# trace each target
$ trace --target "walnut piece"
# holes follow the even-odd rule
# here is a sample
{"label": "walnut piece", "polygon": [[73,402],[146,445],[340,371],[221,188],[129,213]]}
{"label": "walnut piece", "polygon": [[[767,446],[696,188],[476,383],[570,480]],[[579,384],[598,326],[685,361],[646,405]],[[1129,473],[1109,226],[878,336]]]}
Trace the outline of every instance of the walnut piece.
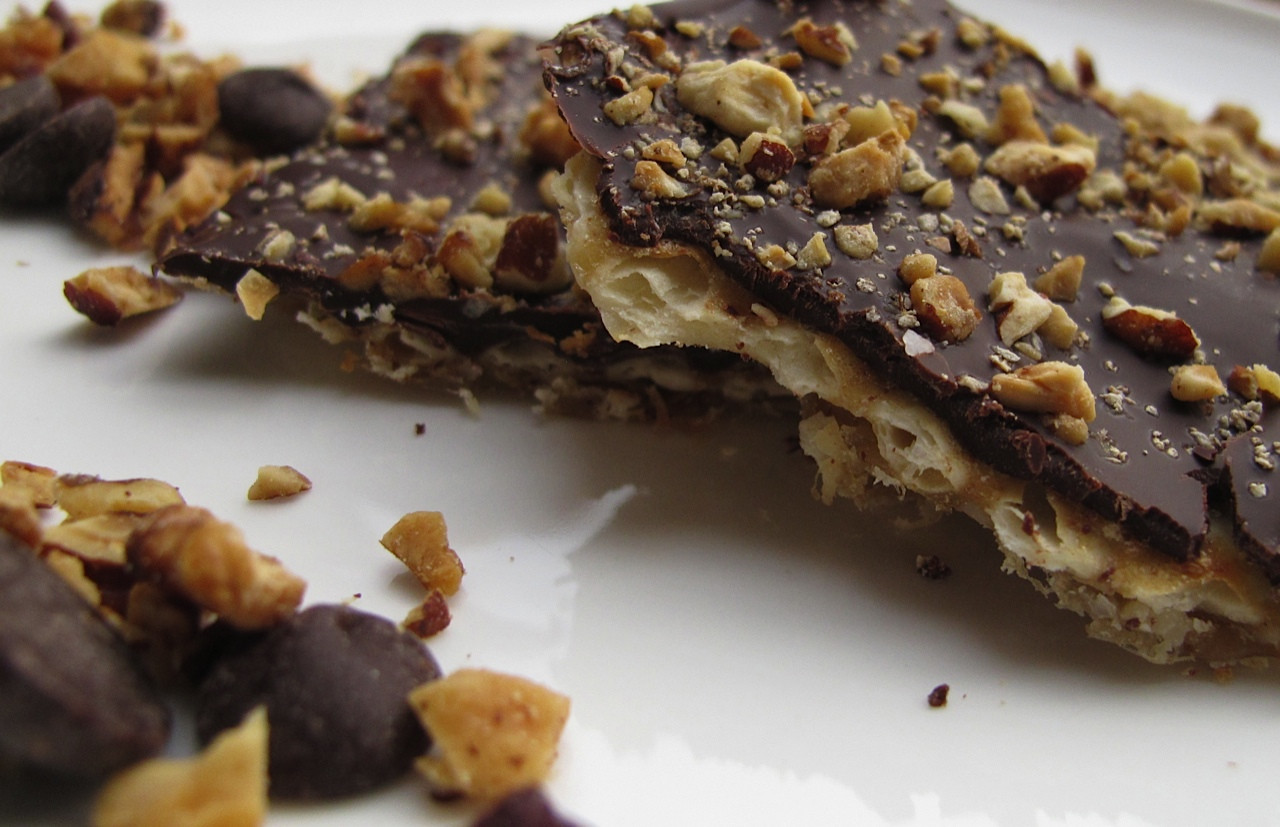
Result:
{"label": "walnut piece", "polygon": [[820,159],[809,172],[808,182],[815,202],[819,207],[837,209],[851,207],[865,202],[884,200],[898,190],[905,153],[905,140],[897,130],[889,130],[856,145]]}
{"label": "walnut piece", "polygon": [[999,402],[1016,411],[1069,415],[1087,422],[1093,421],[1096,415],[1095,397],[1087,384],[1082,367],[1059,361],[1046,361],[1022,367],[1012,373],[998,374],[992,379],[990,386],[991,393]]}
{"label": "walnut piece", "polygon": [[665,171],[659,163],[651,160],[641,160],[636,162],[630,186],[649,199],[679,199],[687,197],[690,193],[686,185]]}
{"label": "walnut piece", "polygon": [[404,564],[428,592],[439,590],[445,597],[455,594],[459,589],[465,570],[458,556],[448,543],[446,522],[441,512],[419,511],[404,515],[381,539],[381,544]]}
{"label": "walnut piece", "polygon": [[1006,143],[989,155],[983,165],[985,170],[1016,187],[1024,187],[1030,195],[1042,204],[1047,204],[1079,188],[1096,167],[1096,155],[1089,147],[1073,145],[1055,147],[1033,141],[1013,140]]}
{"label": "walnut piece", "polygon": [[514,791],[539,784],[547,777],[557,753],[558,743],[569,714],[570,702],[566,696],[523,678],[480,669],[461,669],[444,678],[419,686],[409,694],[409,702],[434,741],[433,753],[418,760],[416,767],[436,793],[492,800]]}
{"label": "walnut piece", "polygon": [[146,275],[133,266],[114,266],[99,268],[92,268],[65,282],[63,289],[64,295],[73,308],[98,325],[114,326],[124,319],[170,307],[180,301],[183,295],[180,290],[164,280]]}
{"label": "walnut piece", "polygon": [[7,460],[0,464],[0,485],[6,488],[22,489],[29,493],[32,502],[36,507],[49,508],[56,504],[58,487],[57,473],[54,469],[21,461]]}
{"label": "walnut piece", "polygon": [[161,824],[193,824],[243,826],[262,824],[266,817],[268,779],[267,772],[268,724],[265,707],[259,707],[247,715],[241,724],[220,734],[198,755],[185,759],[152,759],[130,767],[109,780],[94,802],[91,823],[96,827],[143,827]]}
{"label": "walnut piece", "polygon": [[258,321],[262,319],[268,305],[280,292],[279,286],[255,269],[250,268],[236,283],[235,292],[247,316],[251,319]]}
{"label": "walnut piece", "polygon": [[910,294],[920,324],[934,339],[952,343],[962,341],[970,336],[981,319],[981,313],[976,307],[963,281],[951,275],[936,275],[918,280],[911,285]]}
{"label": "walnut piece", "polygon": [[808,16],[799,20],[783,33],[794,37],[801,50],[808,55],[838,67],[843,66],[851,61],[853,52],[857,47],[856,39],[846,26],[839,22],[829,25],[816,25]]}
{"label": "walnut piece", "polygon": [[1249,367],[1236,365],[1228,376],[1227,384],[1231,390],[1249,400],[1262,400],[1268,404],[1280,403],[1280,374],[1262,364],[1255,364]]}
{"label": "walnut piece", "polygon": [[754,132],[766,133],[775,126],[787,146],[798,146],[802,139],[803,118],[809,103],[785,72],[755,60],[743,59],[726,65],[723,61],[708,61],[688,64],[676,82],[677,101],[686,109],[713,122],[722,129],[740,139]]}
{"label": "walnut piece", "polygon": [[1177,366],[1173,373],[1170,388],[1171,395],[1177,400],[1187,402],[1207,401],[1226,393],[1227,389],[1214,366],[1205,364]]}
{"label": "walnut piece", "polygon": [[166,587],[219,616],[237,628],[249,630],[272,626],[295,612],[303,597],[305,582],[285,569],[278,560],[257,553],[246,545],[242,532],[235,526],[218,519],[205,509],[184,505],[173,505],[156,512],[148,524],[129,538],[128,553],[131,561]]}
{"label": "walnut piece", "polygon": [[1073,255],[1064,258],[1054,264],[1051,268],[1036,279],[1034,283],[1035,289],[1054,301],[1074,301],[1077,297],[1082,280],[1086,258],[1081,255]]}
{"label": "walnut piece", "polygon": [[761,132],[753,132],[743,140],[739,151],[738,160],[743,169],[762,182],[771,183],[785,177],[795,163],[795,154],[779,139]]}
{"label": "walnut piece", "polygon": [[108,513],[146,514],[185,502],[178,490],[170,484],[155,479],[143,478],[120,480],[103,480],[97,477],[85,475],[62,475],[57,480],[57,505],[66,512],[68,520],[76,520]]}
{"label": "walnut piece", "polygon": [[1027,284],[1024,275],[1019,272],[1003,272],[994,277],[988,289],[989,309],[998,316],[998,330],[1002,343],[1007,346],[1036,331],[1053,315],[1053,303],[1044,296],[1031,289]]}
{"label": "walnut piece", "polygon": [[311,489],[313,483],[304,475],[289,465],[263,465],[258,470],[257,477],[248,490],[247,498],[252,501],[258,501],[290,497]]}
{"label": "walnut piece", "polygon": [[1171,312],[1145,306],[1135,306],[1117,296],[1113,296],[1101,311],[1102,325],[1104,329],[1124,342],[1137,353],[1145,356],[1173,361],[1185,361],[1191,358],[1200,344],[1200,340],[1188,324]]}

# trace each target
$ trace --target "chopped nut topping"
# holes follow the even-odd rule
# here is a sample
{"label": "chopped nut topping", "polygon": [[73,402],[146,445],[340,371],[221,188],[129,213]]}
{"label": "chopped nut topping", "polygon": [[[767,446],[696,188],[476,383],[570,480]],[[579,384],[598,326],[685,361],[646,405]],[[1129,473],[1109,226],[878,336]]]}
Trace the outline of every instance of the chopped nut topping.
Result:
{"label": "chopped nut topping", "polygon": [[1233,199],[1224,201],[1204,201],[1196,210],[1196,218],[1202,224],[1216,231],[1243,231],[1261,233],[1269,233],[1280,227],[1280,211],[1267,208],[1253,201],[1242,199]]}
{"label": "chopped nut topping", "polygon": [[1257,270],[1275,275],[1280,275],[1280,228],[1270,232],[1261,246],[1255,265]]}
{"label": "chopped nut topping", "polygon": [[256,629],[271,626],[293,613],[301,602],[306,583],[289,572],[275,559],[258,554],[246,545],[241,531],[233,525],[219,520],[205,509],[184,505],[173,505],[155,512],[148,524],[131,537],[128,546],[129,560],[172,590],[241,629]]}
{"label": "chopped nut topping", "polygon": [[953,122],[963,136],[971,139],[985,136],[990,128],[985,114],[975,106],[955,100],[946,100],[937,109],[936,114]]}
{"label": "chopped nut topping", "polygon": [[920,279],[932,277],[938,273],[938,261],[934,255],[926,253],[913,253],[904,257],[898,269],[898,273],[903,282],[910,286]]}
{"label": "chopped nut topping", "polygon": [[1035,107],[1027,88],[1020,84],[1011,84],[1001,88],[999,94],[999,104],[995,120],[989,127],[985,137],[992,144],[1000,146],[1012,141],[1025,141],[1047,145],[1047,137],[1035,117]]}
{"label": "chopped nut topping", "polygon": [[606,116],[617,125],[621,126],[633,123],[643,122],[653,118],[652,106],[654,97],[653,91],[650,87],[642,85],[603,105],[603,109]]}
{"label": "chopped nut topping", "polygon": [[1082,281],[1085,262],[1084,256],[1073,255],[1056,262],[1050,269],[1036,279],[1034,286],[1036,290],[1057,301],[1075,301]]}
{"label": "chopped nut topping", "polygon": [[982,212],[995,215],[1006,215],[1011,213],[1011,209],[998,184],[995,180],[987,176],[983,176],[974,180],[969,187],[968,194],[971,203]]}
{"label": "chopped nut topping", "polygon": [[853,35],[843,23],[819,26],[807,17],[803,17],[791,26],[785,33],[794,36],[801,50],[810,56],[824,61],[838,67],[850,63],[853,51],[857,49],[857,43]]}
{"label": "chopped nut topping", "polygon": [[707,118],[732,135],[742,139],[753,132],[768,133],[771,127],[776,127],[787,146],[797,146],[801,143],[804,114],[809,103],[785,72],[758,61],[744,59],[728,64],[718,60],[689,64],[676,82],[677,99],[682,106],[694,114]]}
{"label": "chopped nut topping", "polygon": [[1184,361],[1190,359],[1200,344],[1200,340],[1188,324],[1173,313],[1145,306],[1134,306],[1118,296],[1113,296],[1103,308],[1101,314],[1103,328],[1120,339],[1141,355],[1174,361]]}
{"label": "chopped nut topping", "polygon": [[642,160],[635,163],[635,171],[630,183],[631,187],[651,199],[679,199],[687,197],[690,193],[687,186],[668,173],[656,161]]}
{"label": "chopped nut topping", "polygon": [[1137,236],[1127,231],[1116,231],[1113,235],[1125,248],[1129,254],[1136,258],[1145,258],[1159,253],[1161,247],[1155,241]]}
{"label": "chopped nut topping", "polygon": [[181,759],[156,758],[134,765],[109,780],[98,795],[93,807],[92,822],[96,827],[137,827],[150,824],[206,824],[241,825],[260,824],[265,820],[268,804],[268,723],[265,707],[258,707],[247,715],[241,724],[220,734],[197,756]]}
{"label": "chopped nut topping", "polygon": [[772,244],[756,250],[756,258],[763,264],[775,270],[786,270],[796,265],[796,258],[778,244]]}
{"label": "chopped nut topping", "polygon": [[1020,411],[1070,415],[1091,423],[1096,416],[1095,399],[1084,378],[1082,367],[1059,361],[1046,361],[1022,367],[1011,373],[997,374],[991,381],[990,390],[997,400],[1012,409]]}
{"label": "chopped nut topping", "polygon": [[771,183],[785,177],[795,163],[795,156],[785,143],[769,135],[754,131],[742,141],[739,153],[739,162],[744,170],[762,182]]}
{"label": "chopped nut topping", "polygon": [[971,335],[981,319],[981,314],[975,306],[966,286],[961,280],[949,275],[937,275],[916,280],[911,284],[910,295],[920,326],[936,340],[955,343],[962,341]]}
{"label": "chopped nut topping", "polygon": [[951,205],[954,199],[954,185],[950,179],[944,179],[929,186],[921,196],[921,202],[924,206],[934,209],[945,209]]}
{"label": "chopped nut topping", "polygon": [[1169,392],[1176,400],[1188,402],[1206,401],[1225,394],[1228,390],[1221,380],[1217,371],[1212,365],[1199,364],[1195,365],[1182,365],[1174,369]]}
{"label": "chopped nut topping", "polygon": [[759,36],[752,30],[742,25],[737,25],[732,28],[728,35],[728,44],[734,48],[742,50],[749,50],[759,48],[763,42]]}
{"label": "chopped nut topping", "polygon": [[352,211],[366,201],[367,197],[357,189],[334,176],[323,180],[303,195],[303,204],[305,209],[310,211],[327,210]]}
{"label": "chopped nut topping", "polygon": [[465,571],[457,553],[448,545],[447,528],[443,515],[438,512],[421,511],[406,514],[382,537],[381,544],[403,562],[428,592],[437,590],[446,596],[454,595],[459,589]]}
{"label": "chopped nut topping", "polygon": [[678,144],[670,139],[662,139],[650,143],[644,146],[641,151],[641,157],[646,160],[653,161],[679,169],[686,165],[686,157]]}
{"label": "chopped nut topping", "polygon": [[1052,304],[1050,316],[1040,325],[1036,332],[1052,345],[1061,349],[1069,349],[1076,341],[1079,330],[1079,326],[1061,305]]}
{"label": "chopped nut topping", "polygon": [[905,143],[901,134],[893,129],[873,139],[868,139],[853,147],[822,158],[814,165],[809,174],[808,181],[815,203],[824,208],[845,208],[869,201],[886,199],[897,190],[902,171]]}
{"label": "chopped nut topping", "polygon": [[545,779],[555,758],[559,739],[569,714],[569,698],[526,679],[479,669],[461,669],[439,680],[422,685],[411,692],[408,701],[434,740],[433,753],[418,760],[417,767],[436,793],[494,800],[508,793],[538,784]]}
{"label": "chopped nut topping", "polygon": [[871,258],[878,251],[878,238],[873,226],[868,223],[859,225],[836,225],[833,230],[837,247],[842,252],[852,258],[862,260]]}
{"label": "chopped nut topping", "polygon": [[1268,404],[1280,403],[1280,374],[1261,364],[1249,366],[1235,366],[1229,375],[1227,383],[1231,390],[1249,400],[1262,400]]}
{"label": "chopped nut topping", "polygon": [[984,163],[984,169],[1016,187],[1024,187],[1031,196],[1041,203],[1050,203],[1060,197],[1076,190],[1095,169],[1096,159],[1094,152],[1087,147],[1076,145],[1053,147],[1046,144],[1019,139],[1007,142],[989,156]]}
{"label": "chopped nut topping", "polygon": [[181,300],[183,294],[176,287],[158,278],[150,277],[130,265],[89,269],[63,284],[64,295],[73,308],[98,325],[113,326],[127,318],[169,307]]}
{"label": "chopped nut topping", "polygon": [[249,318],[257,321],[263,318],[267,306],[280,292],[279,287],[257,270],[250,268],[236,284],[235,291],[243,309]]}
{"label": "chopped nut topping", "polygon": [[1054,306],[1051,301],[1028,286],[1024,275],[1019,272],[1003,272],[994,277],[988,288],[989,309],[997,314],[999,335],[1003,343],[1008,346],[1025,336],[1038,330],[1052,315]]}
{"label": "chopped nut topping", "polygon": [[822,232],[815,232],[806,244],[796,253],[796,268],[803,270],[819,270],[830,265],[832,261],[830,253],[825,241],[827,234]]}
{"label": "chopped nut topping", "polygon": [[1088,422],[1078,417],[1065,414],[1055,414],[1046,417],[1045,424],[1054,435],[1071,445],[1083,445],[1088,439],[1089,435]]}
{"label": "chopped nut topping", "polygon": [[311,489],[312,483],[307,477],[291,466],[265,465],[259,468],[256,479],[247,492],[247,498],[252,501],[258,501],[290,497]]}
{"label": "chopped nut topping", "polygon": [[951,150],[939,150],[939,159],[953,176],[963,178],[972,176],[977,173],[980,167],[980,158],[972,145],[966,142],[956,145]]}
{"label": "chopped nut topping", "polygon": [[103,480],[97,477],[82,475],[63,475],[57,479],[57,504],[67,515],[68,520],[76,520],[109,513],[148,514],[175,504],[180,504],[184,501],[177,489],[167,483],[158,480],[145,478],[122,480]]}

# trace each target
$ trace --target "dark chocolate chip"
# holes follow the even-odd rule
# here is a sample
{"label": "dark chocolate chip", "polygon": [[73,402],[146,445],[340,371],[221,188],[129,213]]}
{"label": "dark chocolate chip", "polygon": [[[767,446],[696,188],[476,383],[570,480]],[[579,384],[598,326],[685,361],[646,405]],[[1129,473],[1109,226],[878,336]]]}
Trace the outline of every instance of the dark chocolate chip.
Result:
{"label": "dark chocolate chip", "polygon": [[221,125],[234,138],[248,144],[261,154],[286,153],[304,146],[319,138],[332,109],[330,100],[296,72],[279,68],[251,68],[234,73],[223,80],[218,88]]}
{"label": "dark chocolate chip", "polygon": [[167,739],[171,720],[167,708],[121,638],[100,617],[94,609],[33,553],[6,533],[0,531],[0,756],[21,766],[74,776],[101,777],[161,751]]}
{"label": "dark chocolate chip", "polygon": [[441,675],[435,660],[421,643],[385,619],[342,606],[325,605],[303,611],[246,649],[228,654],[213,667],[198,690],[196,714],[197,733],[203,743],[239,721],[255,706],[266,704],[270,732],[269,749],[270,790],[272,797],[298,799],[330,799],[363,792],[392,781],[409,769],[414,758],[428,750],[431,742],[406,701],[410,690]]}
{"label": "dark chocolate chip", "polygon": [[567,820],[557,813],[539,788],[534,787],[517,791],[505,797],[478,818],[473,827],[574,827],[574,823]]}
{"label": "dark chocolate chip", "polygon": [[106,155],[114,140],[116,122],[114,108],[105,97],[95,97],[84,101],[55,116],[17,142],[0,156],[0,203],[11,206],[45,206],[65,201],[69,188],[90,164]]}
{"label": "dark chocolate chip", "polygon": [[54,85],[45,75],[41,74],[17,82],[0,90],[0,152],[4,151],[58,113],[60,109],[60,97]]}

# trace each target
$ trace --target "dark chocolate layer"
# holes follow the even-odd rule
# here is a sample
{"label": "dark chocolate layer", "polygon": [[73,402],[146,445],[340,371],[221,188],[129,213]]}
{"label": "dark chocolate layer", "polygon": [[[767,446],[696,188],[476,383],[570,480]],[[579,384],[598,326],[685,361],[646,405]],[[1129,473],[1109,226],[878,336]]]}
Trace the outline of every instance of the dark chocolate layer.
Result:
{"label": "dark chocolate layer", "polygon": [[[1152,210],[1166,217],[1182,204],[1149,168],[1181,149],[1167,136],[1127,135],[1124,123],[1088,93],[1051,80],[1045,66],[1013,39],[981,26],[979,36],[959,11],[940,0],[896,2],[701,0],[654,6],[652,22],[637,13],[605,16],[565,30],[546,50],[548,83],[577,141],[604,162],[598,185],[603,210],[620,240],[642,248],[668,240],[695,246],[713,256],[725,273],[782,313],[844,341],[890,382],[911,391],[942,417],[971,452],[1005,473],[1037,481],[1101,513],[1176,560],[1192,560],[1206,536],[1210,501],[1233,516],[1244,543],[1275,582],[1280,582],[1280,516],[1269,456],[1280,433],[1273,409],[1232,391],[1203,402],[1180,402],[1170,395],[1171,368],[1198,357],[1138,352],[1102,327],[1102,309],[1112,292],[1131,304],[1175,312],[1199,336],[1201,356],[1226,379],[1234,366],[1280,366],[1280,282],[1256,269],[1259,228],[1225,233],[1169,222],[1155,232]],[[834,210],[816,202],[808,179],[822,152],[792,140],[795,163],[772,185],[710,151],[726,137],[743,138],[682,104],[677,91],[682,71],[695,61],[746,59],[781,66],[817,110],[803,122],[816,125],[839,103],[865,107],[882,100],[919,118],[907,142],[935,179],[953,178],[954,199],[945,206],[926,206],[919,194],[902,191]],[[983,211],[968,194],[974,176],[952,175],[938,154],[967,140],[984,159],[996,148],[984,135],[967,138],[939,105],[946,99],[975,108],[994,121],[1003,88],[1024,86],[1046,136],[1063,123],[1096,140],[1096,171],[1114,171],[1127,190],[1087,209],[1078,202],[1073,183],[1034,199],[999,180],[1008,213]],[[1000,314],[987,306],[988,287],[997,273],[1019,271],[1031,283],[1061,258],[1084,255],[1084,278],[1076,300],[1059,302],[1084,335],[1063,349],[1031,336],[1010,348],[999,336]],[[991,378],[1040,360],[1081,366],[1098,408],[1081,445],[1062,438],[1041,414],[1015,411],[988,392]],[[983,318],[965,339],[926,336],[897,271],[904,257],[916,251],[934,254],[941,268],[963,282]],[[637,159],[662,138],[694,151],[667,169],[685,192],[659,196],[637,181]],[[857,41],[846,64],[805,53],[794,28],[806,19],[829,34],[841,22]],[[1253,192],[1229,182],[1246,164],[1200,154],[1196,161],[1205,201],[1242,199]],[[825,233],[830,262],[808,269],[763,262],[758,252],[773,243],[796,255],[816,233]],[[872,224],[880,242],[874,257],[858,259],[835,248],[835,226]],[[656,88],[653,105],[635,120],[602,108],[641,84]]]}

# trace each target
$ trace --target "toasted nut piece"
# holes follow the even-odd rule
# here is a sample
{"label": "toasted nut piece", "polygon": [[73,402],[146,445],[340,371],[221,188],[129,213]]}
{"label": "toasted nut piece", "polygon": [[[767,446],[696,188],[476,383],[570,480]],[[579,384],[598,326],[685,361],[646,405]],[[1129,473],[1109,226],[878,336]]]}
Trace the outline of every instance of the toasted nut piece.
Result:
{"label": "toasted nut piece", "polygon": [[854,106],[843,113],[841,120],[848,125],[848,130],[842,133],[841,146],[851,146],[879,136],[888,131],[895,130],[901,133],[904,140],[909,138],[914,128],[914,124],[905,122],[899,118],[893,107],[883,100],[879,100],[872,106]]}
{"label": "toasted nut piece", "polygon": [[943,179],[929,186],[921,196],[921,202],[924,206],[940,210],[948,208],[954,200],[954,186],[951,179]]}
{"label": "toasted nut piece", "polygon": [[1003,343],[1008,346],[1025,336],[1039,329],[1052,315],[1053,304],[1047,298],[1031,289],[1027,284],[1024,275],[1019,272],[1006,272],[995,275],[988,289],[989,309],[999,314],[998,330]]}
{"label": "toasted nut piece", "polygon": [[117,513],[108,513],[75,520],[68,520],[45,529],[40,546],[42,551],[58,550],[95,564],[122,567],[127,564],[127,543],[133,532],[144,524],[145,515]]}
{"label": "toasted nut piece", "polygon": [[569,131],[566,123],[549,97],[543,97],[541,101],[531,108],[518,134],[518,139],[529,151],[534,160],[546,166],[561,168],[567,160],[579,151],[580,147]]}
{"label": "toasted nut piece", "polygon": [[85,34],[80,41],[50,66],[47,73],[62,94],[65,101],[85,99],[97,95],[104,95],[116,104],[128,104],[142,93],[147,84],[157,60],[154,50],[146,40],[126,33],[103,29],[95,29]]}
{"label": "toasted nut piece", "polygon": [[486,288],[493,285],[492,268],[500,249],[509,222],[481,213],[466,213],[454,220],[440,245],[436,260],[449,276],[463,286]]}
{"label": "toasted nut piece", "polygon": [[1086,258],[1081,255],[1071,255],[1057,262],[1051,268],[1036,279],[1034,283],[1035,289],[1056,301],[1075,301],[1082,281]]}
{"label": "toasted nut piece", "polygon": [[382,537],[381,544],[406,565],[427,591],[437,590],[447,596],[455,594],[459,588],[465,571],[458,555],[448,545],[447,528],[443,515],[438,512],[422,511],[406,514]]}
{"label": "toasted nut piece", "polygon": [[630,182],[631,187],[651,199],[679,199],[687,197],[690,193],[687,186],[669,174],[656,161],[641,160],[636,162],[634,174]]}
{"label": "toasted nut piece", "polygon": [[281,292],[277,285],[257,270],[250,268],[235,285],[235,292],[247,316],[255,321],[263,319],[267,305]]}
{"label": "toasted nut piece", "polygon": [[434,636],[449,626],[451,621],[451,613],[444,596],[439,590],[432,590],[421,603],[412,608],[401,623],[401,627],[419,638],[424,639]]}
{"label": "toasted nut piece", "polygon": [[397,62],[390,77],[389,97],[407,108],[427,134],[436,135],[451,129],[470,131],[474,125],[475,109],[458,74],[439,60],[425,57],[412,57]]}
{"label": "toasted nut piece", "polygon": [[1136,352],[1145,356],[1172,361],[1185,361],[1191,358],[1200,344],[1200,340],[1188,324],[1171,312],[1145,306],[1134,306],[1118,296],[1113,296],[1101,311],[1103,328],[1123,341]]}
{"label": "toasted nut piece", "polygon": [[461,669],[443,678],[418,687],[409,694],[409,702],[434,740],[433,754],[419,759],[416,769],[425,776],[433,791],[479,799],[496,799],[508,793],[538,784],[546,778],[557,753],[558,743],[569,714],[570,702],[567,697],[527,679],[479,669]]}
{"label": "toasted nut piece", "polygon": [[951,121],[959,130],[962,136],[966,138],[975,138],[984,137],[989,129],[989,125],[986,117],[980,109],[970,104],[962,103],[957,100],[946,100],[938,107],[936,114]]}
{"label": "toasted nut piece", "polygon": [[786,270],[796,265],[796,258],[780,245],[771,244],[756,249],[755,254],[758,261],[774,270]]}
{"label": "toasted nut piece", "polygon": [[43,528],[41,517],[30,490],[17,486],[2,486],[0,490],[0,528],[30,547],[34,548],[40,545]]}
{"label": "toasted nut piece", "polygon": [[292,614],[301,602],[305,588],[304,581],[287,571],[278,560],[259,554],[248,547],[240,530],[233,525],[219,520],[205,509],[183,505],[174,505],[156,512],[149,523],[131,537],[128,546],[129,560],[167,587],[240,629],[257,629],[271,626]]}
{"label": "toasted nut piece", "polygon": [[653,118],[652,104],[654,98],[653,89],[647,86],[641,85],[608,102],[603,105],[603,111],[608,118],[619,126],[645,121]]}
{"label": "toasted nut piece", "polygon": [[775,126],[788,146],[798,146],[802,138],[803,119],[807,108],[807,99],[800,93],[789,75],[778,69],[755,60],[745,59],[728,64],[718,60],[688,64],[676,82],[677,99],[681,105],[694,114],[707,118],[738,139],[756,132],[766,133]]}
{"label": "toasted nut piece", "polygon": [[49,508],[57,504],[57,473],[54,469],[25,462],[9,460],[0,464],[0,485],[13,489],[22,489],[29,494],[34,505],[41,508]]}
{"label": "toasted nut piece", "polygon": [[1256,269],[1262,272],[1273,274],[1280,274],[1280,228],[1271,231],[1261,245],[1255,265]]}
{"label": "toasted nut piece", "polygon": [[871,223],[857,225],[837,225],[833,230],[837,247],[840,251],[854,259],[864,260],[872,257],[878,251],[878,237]]}
{"label": "toasted nut piece", "polygon": [[257,477],[248,490],[247,499],[254,501],[259,501],[293,496],[311,489],[312,483],[307,477],[291,466],[265,465],[258,469]]}
{"label": "toasted nut piece", "polygon": [[939,159],[953,176],[962,178],[974,175],[980,168],[980,159],[972,144],[965,142],[957,145],[949,150],[943,150],[939,152]]}
{"label": "toasted nut piece", "polygon": [[1020,84],[1008,84],[999,90],[999,104],[995,121],[990,126],[985,136],[990,143],[999,146],[1012,141],[1027,141],[1043,144],[1047,143],[1047,137],[1035,117],[1035,107],[1027,88]]}
{"label": "toasted nut piece", "polygon": [[1150,239],[1141,237],[1127,231],[1117,231],[1112,234],[1125,248],[1130,255],[1136,258],[1145,258],[1159,253],[1161,245]]}
{"label": "toasted nut piece", "polygon": [[1254,233],[1269,233],[1280,227],[1280,212],[1246,199],[1232,199],[1223,201],[1203,201],[1196,210],[1196,218],[1202,224],[1215,231],[1242,231]]}
{"label": "toasted nut piece", "polygon": [[904,283],[910,286],[920,279],[932,277],[938,273],[938,262],[936,256],[928,253],[912,253],[904,257],[898,269],[898,274]]}
{"label": "toasted nut piece", "polygon": [[64,283],[63,293],[72,307],[96,324],[112,327],[126,318],[170,307],[182,299],[182,292],[168,282],[148,276],[130,265],[89,269]]}
{"label": "toasted nut piece", "polygon": [[[498,217],[508,214],[513,206],[511,194],[498,183],[491,181],[477,192],[471,203],[471,208],[488,215]],[[554,171],[548,173],[554,175]]]}
{"label": "toasted nut piece", "polygon": [[1227,382],[1229,389],[1250,400],[1261,399],[1270,405],[1280,401],[1280,374],[1261,364],[1256,364],[1248,367],[1236,365],[1229,375]]}
{"label": "toasted nut piece", "polygon": [[957,39],[968,49],[975,50],[987,44],[991,35],[986,26],[970,18],[965,17],[957,21],[955,29]]}
{"label": "toasted nut piece", "polygon": [[760,132],[753,132],[742,141],[739,153],[739,162],[744,170],[762,182],[771,183],[785,177],[795,163],[795,155],[781,140]]}
{"label": "toasted nut piece", "polygon": [[991,381],[990,390],[996,399],[1011,409],[1026,412],[1038,412],[1074,416],[1086,422],[1092,422],[1096,415],[1095,399],[1084,378],[1082,367],[1059,361],[1046,361],[1022,367],[1012,373],[996,375]]}
{"label": "toasted nut piece", "polygon": [[267,773],[268,726],[265,708],[260,707],[249,714],[240,725],[219,735],[197,756],[185,759],[152,759],[133,766],[112,778],[100,792],[93,807],[92,820],[93,827],[138,827],[161,824],[260,825],[266,817],[268,780]]}
{"label": "toasted nut piece", "polygon": [[1070,348],[1075,342],[1079,329],[1078,325],[1061,305],[1053,304],[1050,315],[1040,326],[1037,331],[1042,337],[1052,345],[1064,350]]}
{"label": "toasted nut piece", "polygon": [[1214,366],[1206,364],[1197,364],[1193,365],[1181,365],[1174,369],[1169,392],[1176,400],[1189,402],[1206,401],[1227,393],[1227,389]]}
{"label": "toasted nut piece", "polygon": [[529,213],[515,217],[506,227],[493,267],[494,282],[507,292],[536,293],[548,293],[560,291],[572,283],[572,275],[560,246],[560,225],[556,218],[546,213]]}
{"label": "toasted nut piece", "polygon": [[1025,187],[1032,197],[1041,203],[1046,204],[1079,188],[1096,167],[1096,154],[1087,147],[1076,145],[1053,147],[1046,144],[1022,140],[1013,140],[1004,144],[985,160],[984,169],[1012,185]]}
{"label": "toasted nut piece", "polygon": [[965,284],[957,278],[947,275],[938,275],[917,280],[911,285],[910,294],[920,324],[930,336],[939,341],[954,342],[962,341],[970,336],[981,319],[981,313],[974,304]]}
{"label": "toasted nut piece", "polygon": [[742,50],[748,50],[759,48],[763,43],[760,37],[748,27],[741,25],[736,25],[729,32],[727,39],[728,44],[734,48]]}
{"label": "toasted nut piece", "polygon": [[397,202],[385,193],[380,193],[373,198],[354,206],[348,224],[353,231],[364,233],[374,233],[383,231],[412,232],[428,235],[436,233],[439,229],[439,222],[447,213],[451,205],[451,200],[447,198],[432,199],[412,198],[407,202]]}
{"label": "toasted nut piece", "polygon": [[1197,198],[1203,193],[1204,186],[1203,179],[1198,163],[1192,154],[1184,151],[1178,153],[1164,162],[1159,168],[1160,175],[1171,183],[1182,192]]}
{"label": "toasted nut piece", "polygon": [[310,211],[327,210],[352,211],[367,200],[367,196],[351,185],[342,181],[335,176],[331,176],[315,185],[303,195],[303,204],[305,209]]}
{"label": "toasted nut piece", "polygon": [[808,241],[796,254],[796,267],[801,270],[819,270],[830,265],[832,261],[831,255],[825,241],[827,234],[823,232],[815,232]]}
{"label": "toasted nut piece", "polygon": [[818,26],[808,16],[799,20],[783,33],[794,36],[800,49],[808,55],[824,61],[838,67],[850,63],[853,51],[857,49],[857,42],[853,35],[843,23]]}
{"label": "toasted nut piece", "polygon": [[641,150],[642,159],[664,164],[676,169],[683,168],[687,160],[679,145],[672,139],[664,138],[645,145]]}
{"label": "toasted nut piece", "polygon": [[968,191],[969,198],[974,207],[983,212],[995,215],[1009,215],[1011,209],[998,183],[992,178],[988,176],[982,176],[975,179],[970,185]]}
{"label": "toasted nut piece", "polygon": [[899,131],[891,130],[850,148],[822,158],[814,165],[809,174],[808,181],[815,203],[822,207],[840,209],[866,202],[886,199],[896,191],[900,182],[905,151],[905,142]]}
{"label": "toasted nut piece", "polygon": [[1065,414],[1055,414],[1046,417],[1045,423],[1053,434],[1067,443],[1073,445],[1082,445],[1087,441],[1089,434],[1088,423],[1081,418]]}
{"label": "toasted nut piece", "polygon": [[77,520],[102,514],[115,513],[146,514],[177,504],[183,503],[183,499],[176,488],[162,481],[145,478],[111,481],[85,475],[63,475],[58,478],[57,498],[59,507],[65,511],[68,520]]}

